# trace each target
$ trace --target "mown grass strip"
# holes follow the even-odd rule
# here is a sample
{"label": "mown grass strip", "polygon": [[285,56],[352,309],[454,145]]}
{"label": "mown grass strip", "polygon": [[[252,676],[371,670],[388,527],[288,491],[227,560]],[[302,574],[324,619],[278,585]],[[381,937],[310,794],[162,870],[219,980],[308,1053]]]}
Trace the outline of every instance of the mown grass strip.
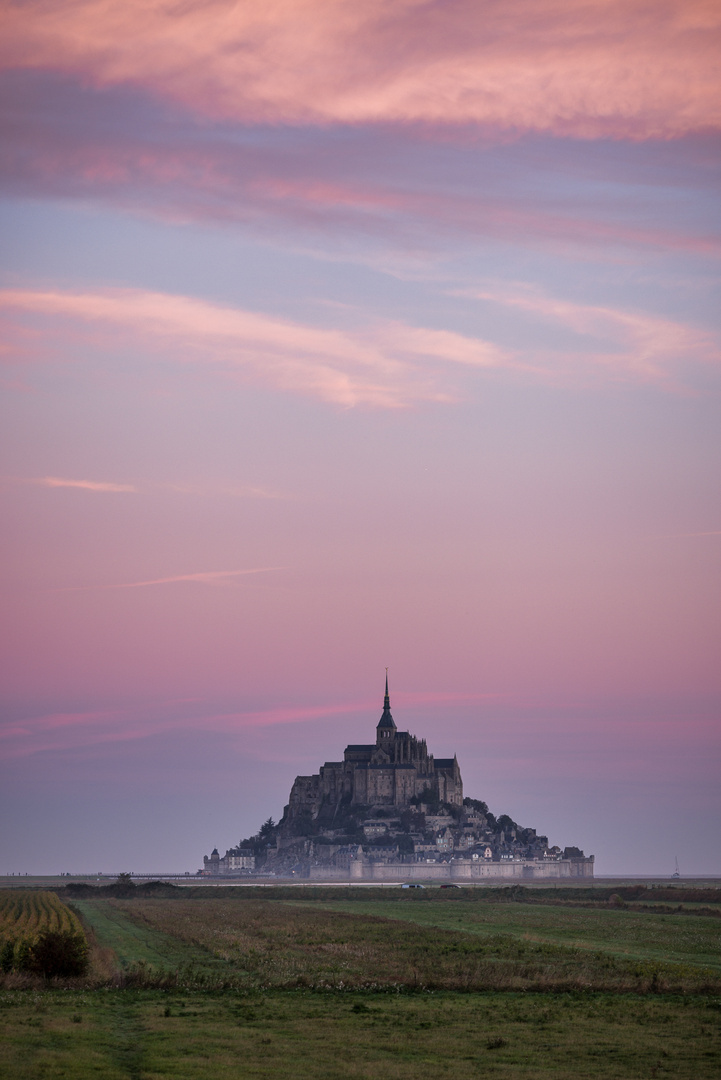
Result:
{"label": "mown grass strip", "polygon": [[[74,901],[75,905],[90,928],[99,948],[111,952],[121,978],[112,980],[123,985],[184,985],[190,983],[197,986],[209,984],[220,986],[226,984],[228,975],[225,965],[217,960],[205,949],[174,934],[153,927],[141,918],[132,918],[112,901]],[[107,975],[96,981],[107,982]]]}

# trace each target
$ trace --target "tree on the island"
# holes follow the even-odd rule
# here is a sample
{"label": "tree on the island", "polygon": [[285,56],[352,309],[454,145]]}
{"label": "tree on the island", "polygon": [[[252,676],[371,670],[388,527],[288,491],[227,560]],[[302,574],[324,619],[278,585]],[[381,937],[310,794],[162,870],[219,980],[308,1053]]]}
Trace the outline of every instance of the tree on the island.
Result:
{"label": "tree on the island", "polygon": [[270,816],[262,825],[257,835],[259,840],[268,844],[274,842],[275,840],[277,825]]}
{"label": "tree on the island", "polygon": [[499,831],[503,830],[508,839],[511,834],[518,831],[519,827],[508,814],[502,814],[497,821],[497,830]]}
{"label": "tree on the island", "polygon": [[251,849],[257,858],[264,856],[269,846],[275,843],[277,832],[277,825],[270,816],[262,825],[257,833],[253,836],[240,841],[239,846],[241,848]]}

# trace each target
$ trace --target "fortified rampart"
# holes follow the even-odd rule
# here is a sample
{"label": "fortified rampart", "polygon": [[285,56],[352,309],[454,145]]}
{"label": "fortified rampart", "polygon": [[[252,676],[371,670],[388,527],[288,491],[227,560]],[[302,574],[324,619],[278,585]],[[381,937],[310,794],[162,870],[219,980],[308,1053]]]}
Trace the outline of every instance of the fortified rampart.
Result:
{"label": "fortified rampart", "polygon": [[307,875],[309,879],[332,881],[373,881],[384,882],[407,881],[451,881],[459,884],[482,881],[507,880],[524,881],[593,878],[594,856],[582,859],[547,861],[533,860],[513,862],[488,863],[457,858],[448,863],[429,862],[379,863],[354,861],[347,867],[309,866]]}

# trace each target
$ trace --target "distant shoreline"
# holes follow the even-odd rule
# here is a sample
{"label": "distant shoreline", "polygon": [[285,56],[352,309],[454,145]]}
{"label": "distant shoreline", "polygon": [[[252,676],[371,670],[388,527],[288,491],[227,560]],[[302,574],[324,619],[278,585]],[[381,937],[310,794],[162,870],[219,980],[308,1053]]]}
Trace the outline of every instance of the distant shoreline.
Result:
{"label": "distant shoreline", "polygon": [[[163,881],[182,886],[226,887],[281,886],[312,888],[332,885],[340,887],[400,887],[401,881],[377,881],[301,879],[262,876],[254,877],[220,877],[212,879],[182,872],[178,873],[142,873],[130,875],[135,882]],[[524,888],[547,888],[552,886],[592,889],[597,886],[607,886],[611,884],[657,883],[666,887],[676,884],[711,884],[721,882],[721,874],[675,876],[658,875],[608,875],[585,879],[567,879],[551,878],[520,882]],[[57,887],[78,883],[97,883],[108,884],[117,879],[118,873],[69,875],[36,875],[30,874],[0,875],[0,888]],[[499,877],[459,883],[463,888],[490,887],[507,888],[519,882]],[[438,887],[440,883],[429,880],[429,887]]]}

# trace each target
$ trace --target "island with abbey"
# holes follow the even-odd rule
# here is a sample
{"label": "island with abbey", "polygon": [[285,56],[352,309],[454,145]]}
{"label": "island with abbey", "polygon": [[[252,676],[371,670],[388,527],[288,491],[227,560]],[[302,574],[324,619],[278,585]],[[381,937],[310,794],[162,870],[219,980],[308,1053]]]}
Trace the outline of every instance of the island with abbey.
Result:
{"label": "island with abbey", "polygon": [[521,826],[505,814],[496,818],[482,801],[464,796],[458,758],[436,758],[428,752],[426,741],[397,728],[392,715],[386,675],[384,703],[374,743],[347,745],[342,761],[326,761],[315,775],[296,777],[282,817],[277,824],[269,818],[254,837],[247,838],[221,856],[217,848],[205,859],[201,875],[215,877],[265,876],[337,881],[379,881],[446,880],[458,883],[492,879],[592,878],[595,858],[574,847],[549,846],[548,838]]}

